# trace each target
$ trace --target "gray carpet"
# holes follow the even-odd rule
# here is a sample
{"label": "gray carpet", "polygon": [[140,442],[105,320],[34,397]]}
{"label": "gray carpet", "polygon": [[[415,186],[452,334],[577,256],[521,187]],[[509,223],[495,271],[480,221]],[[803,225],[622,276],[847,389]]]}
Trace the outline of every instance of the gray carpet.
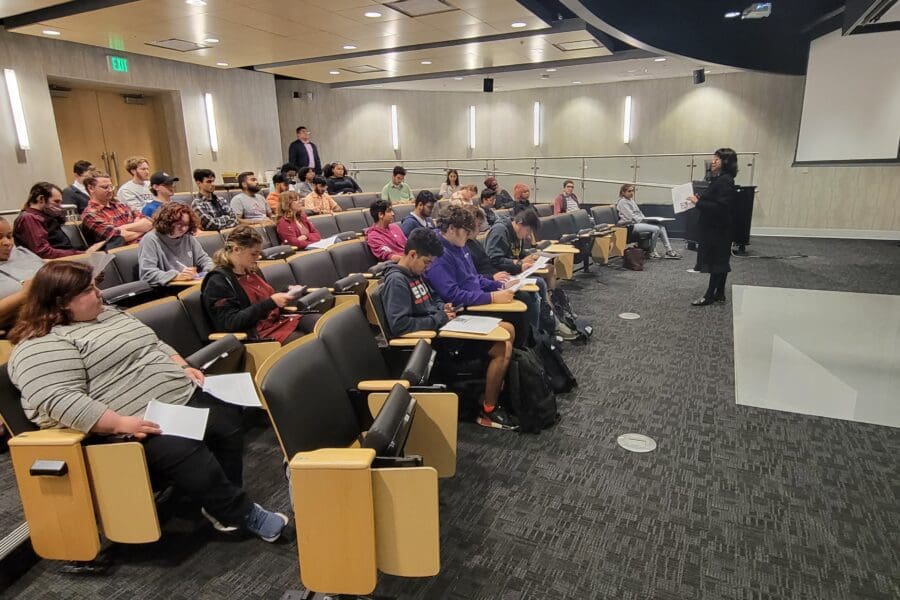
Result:
{"label": "gray carpet", "polygon": [[[731,305],[694,308],[687,304],[705,290],[706,276],[686,273],[694,254],[687,251],[684,261],[654,261],[641,273],[601,267],[565,285],[577,310],[596,327],[588,346],[566,346],[565,355],[581,386],[561,400],[562,422],[540,435],[520,435],[464,425],[460,429],[458,475],[441,483],[442,570],[438,577],[414,580],[382,576],[378,593],[409,599],[656,598],[807,598],[811,599],[900,598],[900,430],[734,405]],[[54,562],[42,561],[2,593],[9,598],[276,598],[300,585],[293,539],[277,544],[222,538],[201,524],[175,519],[167,523],[165,539],[154,545],[116,548],[114,568],[102,578],[60,575]],[[799,259],[735,258],[729,283],[877,293],[900,294],[900,250],[895,243],[757,238],[750,248],[755,255],[809,255]],[[261,503],[287,510],[288,498],[279,471],[279,454],[270,431],[254,430],[247,460],[247,487]],[[617,435],[636,431],[655,437],[660,447],[651,454],[631,454],[616,446]],[[615,316],[624,311],[638,312],[643,318],[626,323]]]}

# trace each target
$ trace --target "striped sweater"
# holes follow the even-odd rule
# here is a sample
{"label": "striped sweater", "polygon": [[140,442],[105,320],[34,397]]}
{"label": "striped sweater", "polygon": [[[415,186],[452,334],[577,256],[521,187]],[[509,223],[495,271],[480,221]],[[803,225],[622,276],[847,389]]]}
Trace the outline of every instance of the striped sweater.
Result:
{"label": "striped sweater", "polygon": [[178,353],[158,339],[151,329],[129,314],[108,307],[93,321],[55,327],[45,336],[24,341],[15,347],[8,364],[11,381],[22,393],[22,403],[26,416],[42,428],[63,426],[88,433],[107,409],[125,416],[141,415],[151,399],[172,404],[186,404],[193,393],[194,383],[170,357]]}

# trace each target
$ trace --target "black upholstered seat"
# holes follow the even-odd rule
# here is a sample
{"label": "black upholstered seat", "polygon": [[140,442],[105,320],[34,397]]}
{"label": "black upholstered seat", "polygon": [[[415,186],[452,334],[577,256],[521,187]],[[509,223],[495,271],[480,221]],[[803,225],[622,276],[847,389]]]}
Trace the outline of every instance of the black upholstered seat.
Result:
{"label": "black upholstered seat", "polygon": [[334,216],[337,227],[340,232],[353,232],[362,233],[368,226],[364,216],[363,211],[357,210],[353,210],[334,214]]}
{"label": "black upholstered seat", "polygon": [[339,279],[353,273],[365,273],[369,268],[377,263],[376,259],[372,254],[364,240],[360,240],[336,244],[329,248],[328,252],[331,256]]}

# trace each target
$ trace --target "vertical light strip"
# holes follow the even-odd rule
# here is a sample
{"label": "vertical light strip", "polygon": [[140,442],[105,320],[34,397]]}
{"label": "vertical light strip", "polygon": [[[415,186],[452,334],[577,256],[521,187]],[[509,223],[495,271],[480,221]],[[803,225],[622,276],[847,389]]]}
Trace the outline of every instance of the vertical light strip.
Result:
{"label": "vertical light strip", "polygon": [[627,144],[631,142],[632,134],[632,115],[633,111],[632,102],[632,96],[626,96],[625,103],[624,119],[623,138],[624,143]]}
{"label": "vertical light strip", "polygon": [[4,75],[14,121],[19,146],[21,150],[29,150],[30,146],[25,117],[15,71],[11,69],[4,69]]}
{"label": "vertical light strip", "polygon": [[399,131],[398,112],[397,105],[391,105],[391,128],[392,146],[394,150],[399,150],[400,145],[399,140]]}
{"label": "vertical light strip", "polygon": [[211,93],[205,93],[204,96],[209,135],[210,147],[212,152],[219,152],[219,147],[215,116],[214,113],[213,99]]}
{"label": "vertical light strip", "polygon": [[470,149],[475,149],[476,135],[476,108],[474,105],[470,105],[469,110],[468,145]]}
{"label": "vertical light strip", "polygon": [[539,146],[541,142],[541,105],[540,101],[535,101],[533,107],[533,146]]}

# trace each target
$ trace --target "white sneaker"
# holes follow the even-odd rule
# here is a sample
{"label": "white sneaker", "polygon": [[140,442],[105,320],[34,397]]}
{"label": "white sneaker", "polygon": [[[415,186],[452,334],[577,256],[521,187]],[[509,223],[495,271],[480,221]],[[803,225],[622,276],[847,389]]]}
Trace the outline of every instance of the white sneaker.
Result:
{"label": "white sneaker", "polygon": [[237,532],[239,528],[235,526],[227,526],[223,524],[214,517],[208,513],[205,509],[201,507],[201,512],[202,516],[206,518],[213,526],[216,530],[225,533],[232,533]]}

